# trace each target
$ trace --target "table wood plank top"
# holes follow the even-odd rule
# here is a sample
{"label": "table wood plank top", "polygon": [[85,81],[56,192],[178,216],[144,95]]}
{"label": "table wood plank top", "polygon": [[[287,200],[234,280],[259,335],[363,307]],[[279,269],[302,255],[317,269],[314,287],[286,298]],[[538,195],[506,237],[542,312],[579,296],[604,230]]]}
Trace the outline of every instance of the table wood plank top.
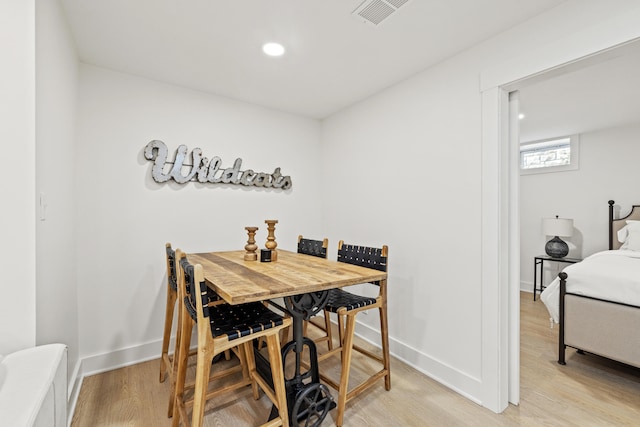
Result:
{"label": "table wood plank top", "polygon": [[188,254],[189,263],[202,265],[206,282],[226,301],[231,304],[239,304],[288,296],[387,279],[387,273],[367,268],[283,250],[278,250],[278,260],[270,262],[244,261],[245,250],[233,251]]}

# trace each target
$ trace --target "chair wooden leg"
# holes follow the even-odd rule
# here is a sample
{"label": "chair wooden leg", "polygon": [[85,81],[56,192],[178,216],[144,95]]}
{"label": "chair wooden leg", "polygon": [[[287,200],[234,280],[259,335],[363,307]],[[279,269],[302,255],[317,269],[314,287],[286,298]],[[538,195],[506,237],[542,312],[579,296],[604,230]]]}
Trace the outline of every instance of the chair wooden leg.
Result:
{"label": "chair wooden leg", "polygon": [[379,313],[381,329],[381,339],[383,362],[384,369],[386,370],[385,381],[385,388],[388,392],[391,388],[390,363],[390,356],[388,334],[388,323],[386,305],[382,305],[384,306],[379,308]]}
{"label": "chair wooden leg", "polygon": [[242,348],[241,352],[243,355],[243,359],[245,363],[245,366],[243,366],[243,376],[250,378],[253,395],[254,399],[257,400],[260,398],[258,385],[255,380],[254,377],[256,370],[255,360],[253,352],[253,341],[245,342]]}
{"label": "chair wooden leg", "polygon": [[[343,334],[342,349],[341,353],[342,359],[342,366],[340,378],[340,383],[338,399],[336,425],[340,427],[343,423],[348,391],[348,386],[352,354],[354,333],[355,333],[355,315],[346,315],[346,326]],[[339,319],[342,316],[338,315]]]}
{"label": "chair wooden leg", "polygon": [[[345,333],[345,321],[346,316],[339,313],[339,312],[335,314],[337,314],[338,326],[338,331],[339,347],[343,347],[344,345]],[[344,351],[340,351],[341,358],[341,362],[344,358]]]}
{"label": "chair wooden leg", "polygon": [[278,335],[272,334],[267,337],[268,352],[272,375],[275,397],[278,402],[274,402],[278,409],[280,418],[283,426],[289,426],[288,412],[287,403],[282,356],[280,350],[280,344]]}
{"label": "chair wooden leg", "polygon": [[[172,417],[175,401],[176,391],[178,388],[176,377],[179,370],[178,359],[184,357],[184,362],[185,376],[180,390],[184,390],[184,384],[186,381],[186,368],[190,354],[191,338],[193,323],[189,318],[184,326],[178,330],[176,337],[176,346],[175,346],[173,362],[171,368],[173,373],[171,378],[169,404],[168,407],[168,417]],[[183,342],[183,337],[187,337],[185,342]],[[182,323],[179,318],[179,325]]]}
{"label": "chair wooden leg", "polygon": [[333,337],[331,323],[331,318],[330,313],[328,310],[324,310],[324,319],[326,332],[328,339],[328,349],[330,352],[333,348]]}
{"label": "chair wooden leg", "polygon": [[[189,352],[190,340],[179,338],[179,348],[177,345],[174,357],[174,362],[177,366],[175,373],[175,381],[172,383],[173,387],[170,398],[172,398],[172,427],[178,427],[180,420],[180,410],[185,407],[183,401],[187,367]],[[178,337],[190,337],[190,332],[192,328],[192,322],[190,318],[180,322],[182,323]]]}
{"label": "chair wooden leg", "polygon": [[206,348],[198,351],[197,356],[196,376],[194,392],[192,420],[191,427],[202,427],[203,424],[204,410],[206,403],[206,395],[208,387],[211,366],[214,354],[213,349]]}
{"label": "chair wooden leg", "polygon": [[338,337],[339,343],[341,346],[344,340],[344,317],[337,313],[338,331]]}
{"label": "chair wooden leg", "polygon": [[162,348],[160,362],[160,371],[159,380],[161,383],[165,381],[167,371],[171,363],[168,354],[174,311],[176,305],[177,293],[171,287],[167,285],[167,292],[165,318]]}
{"label": "chair wooden leg", "polygon": [[250,372],[249,368],[247,364],[247,360],[246,353],[244,349],[244,346],[238,346],[234,352],[238,358],[240,366],[241,366],[243,378],[246,380],[250,380]]}

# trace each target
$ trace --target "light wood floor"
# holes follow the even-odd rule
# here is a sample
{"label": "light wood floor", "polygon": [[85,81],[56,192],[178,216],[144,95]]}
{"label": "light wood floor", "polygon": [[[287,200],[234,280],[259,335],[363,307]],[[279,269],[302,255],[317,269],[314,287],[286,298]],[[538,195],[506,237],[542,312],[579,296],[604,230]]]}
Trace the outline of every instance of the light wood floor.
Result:
{"label": "light wood floor", "polygon": [[[640,426],[640,370],[591,355],[579,355],[573,349],[567,352],[567,366],[561,366],[556,363],[557,327],[550,329],[546,310],[539,300],[534,303],[530,293],[521,293],[521,402],[519,406],[510,405],[502,414],[496,414],[473,403],[397,360],[392,360],[392,391],[386,392],[382,383],[348,404],[344,426]],[[80,392],[71,427],[170,426],[171,421],[166,415],[168,384],[158,382],[159,361],[155,360],[85,378]],[[271,405],[265,395],[255,402],[248,388],[236,394],[208,404],[205,415],[205,426],[251,426],[266,421]],[[335,409],[321,425],[334,426]],[[329,371],[337,373],[337,367],[330,367]]]}

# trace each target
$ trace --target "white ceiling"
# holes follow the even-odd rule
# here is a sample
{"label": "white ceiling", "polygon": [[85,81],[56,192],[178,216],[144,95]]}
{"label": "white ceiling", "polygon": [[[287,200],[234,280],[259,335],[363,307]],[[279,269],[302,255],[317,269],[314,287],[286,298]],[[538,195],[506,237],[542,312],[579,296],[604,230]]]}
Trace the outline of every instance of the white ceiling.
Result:
{"label": "white ceiling", "polygon": [[520,111],[526,116],[520,123],[520,139],[524,142],[578,134],[640,122],[640,42],[636,42],[599,55],[586,61],[587,65],[579,63],[571,65],[569,72],[562,72],[558,75],[520,89]]}
{"label": "white ceiling", "polygon": [[[559,4],[565,0],[411,0],[377,27],[357,20],[351,14],[362,0],[76,0],[61,0],[83,62],[314,118],[323,118]],[[267,58],[261,51],[261,44],[276,40],[286,46],[287,54],[279,58]]]}

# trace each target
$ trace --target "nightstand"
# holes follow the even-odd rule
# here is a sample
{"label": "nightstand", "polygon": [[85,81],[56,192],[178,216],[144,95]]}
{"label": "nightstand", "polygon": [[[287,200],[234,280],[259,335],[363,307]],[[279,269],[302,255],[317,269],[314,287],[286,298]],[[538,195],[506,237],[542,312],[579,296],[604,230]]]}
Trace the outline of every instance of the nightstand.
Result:
{"label": "nightstand", "polygon": [[[534,302],[536,299],[536,291],[542,292],[545,287],[543,284],[543,274],[544,270],[543,266],[545,261],[550,261],[569,264],[574,264],[581,261],[583,259],[566,257],[562,258],[555,258],[545,255],[541,255],[534,257],[534,273],[533,290],[533,294]],[[538,277],[540,278],[540,284],[538,287]],[[538,276],[538,266],[540,270],[540,275]]]}

